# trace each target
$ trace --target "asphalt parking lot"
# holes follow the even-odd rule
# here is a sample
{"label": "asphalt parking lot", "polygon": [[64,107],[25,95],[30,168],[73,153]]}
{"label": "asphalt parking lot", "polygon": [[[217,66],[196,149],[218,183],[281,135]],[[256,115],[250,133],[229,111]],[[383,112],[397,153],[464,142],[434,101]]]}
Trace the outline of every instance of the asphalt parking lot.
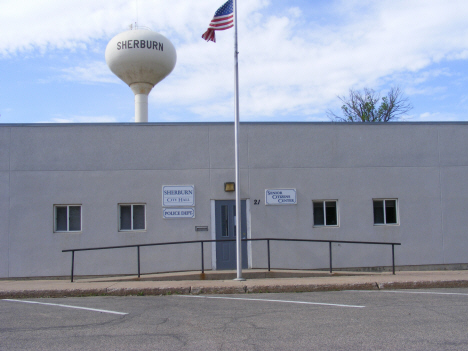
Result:
{"label": "asphalt parking lot", "polygon": [[40,299],[0,300],[0,350],[176,350],[373,350],[468,350],[468,289],[432,289],[428,290],[391,290],[229,295],[190,295],[103,297]]}

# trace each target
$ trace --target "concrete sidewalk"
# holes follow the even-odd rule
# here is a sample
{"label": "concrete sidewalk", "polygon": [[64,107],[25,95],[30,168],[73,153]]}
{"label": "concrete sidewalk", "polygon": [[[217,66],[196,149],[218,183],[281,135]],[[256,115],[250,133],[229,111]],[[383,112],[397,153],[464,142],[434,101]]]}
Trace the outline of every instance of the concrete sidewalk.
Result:
{"label": "concrete sidewalk", "polygon": [[0,279],[0,298],[74,297],[79,296],[106,296],[186,294],[234,294],[257,293],[331,291],[340,290],[367,290],[468,287],[468,270],[446,271],[399,271],[394,275],[390,273],[337,272],[332,274],[321,271],[285,271],[281,270],[269,272],[262,270],[245,270],[243,274],[247,281],[234,281],[235,272],[206,272],[204,276],[198,272],[172,273],[145,275],[140,278],[133,276],[86,278],[77,278],[74,283],[64,279]]}

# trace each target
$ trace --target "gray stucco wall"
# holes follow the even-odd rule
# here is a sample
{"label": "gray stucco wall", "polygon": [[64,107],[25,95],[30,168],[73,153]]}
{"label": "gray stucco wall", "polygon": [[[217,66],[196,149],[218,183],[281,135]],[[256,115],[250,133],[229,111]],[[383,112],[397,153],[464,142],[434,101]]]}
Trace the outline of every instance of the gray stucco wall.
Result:
{"label": "gray stucco wall", "polygon": [[[298,188],[298,205],[287,209],[268,206],[252,207],[252,218],[269,218],[265,221],[253,221],[252,232],[276,233],[280,236],[291,235],[302,238],[367,241],[402,242],[403,246],[397,248],[397,262],[402,265],[425,264],[441,264],[446,262],[443,247],[443,230],[441,226],[441,191],[439,181],[439,129],[437,125],[393,124],[381,125],[320,124],[300,125],[292,124],[265,128],[261,124],[249,127],[249,157],[250,175],[250,198],[260,197],[265,188]],[[388,248],[350,245],[340,245],[335,248],[334,264],[338,266],[349,266],[382,265],[382,257],[390,257]],[[312,220],[312,203],[314,199],[338,199],[340,214],[340,227],[314,228]],[[398,198],[400,208],[400,226],[373,226],[372,198]],[[320,257],[320,264],[326,268],[328,256],[327,248],[321,247],[308,254],[308,248],[298,244],[291,251],[278,249],[282,256],[278,265],[288,261],[292,268],[304,267],[304,260],[309,261],[312,268],[316,263],[308,257]],[[266,260],[258,255],[257,259]],[[467,258],[456,257],[463,261]]]}
{"label": "gray stucco wall", "polygon": [[[223,192],[223,182],[234,181],[234,125],[227,123],[187,124],[0,125],[0,277],[47,276],[69,275],[71,255],[62,253],[63,249],[205,239],[212,239],[212,200],[234,199],[234,194]],[[246,123],[240,129],[241,196],[249,201],[250,237],[275,237],[396,242],[403,244],[395,250],[398,265],[467,263],[468,240],[465,231],[468,219],[466,215],[468,162],[468,123],[413,124]],[[76,274],[101,274],[136,273],[136,248],[123,250],[77,253]],[[199,269],[199,246],[142,248],[142,272]],[[272,265],[284,268],[321,268],[328,266],[328,247],[321,244],[274,244],[272,248]],[[382,266],[391,264],[391,250],[387,247],[334,245],[334,267]],[[162,217],[162,185],[195,185],[196,218],[168,220]],[[53,204],[82,204],[82,231],[78,233],[54,233]],[[147,226],[145,232],[118,232],[118,207],[119,203],[146,203]],[[399,225],[377,226],[373,224],[373,198],[397,198],[399,207]],[[338,200],[339,227],[313,227],[312,200]],[[265,206],[265,189],[296,188],[298,205],[280,206]],[[252,244],[251,267],[266,267],[265,243]],[[212,250],[206,247],[205,268],[211,268]],[[209,226],[209,232],[195,232],[195,226]],[[260,205],[252,204],[258,198]]]}

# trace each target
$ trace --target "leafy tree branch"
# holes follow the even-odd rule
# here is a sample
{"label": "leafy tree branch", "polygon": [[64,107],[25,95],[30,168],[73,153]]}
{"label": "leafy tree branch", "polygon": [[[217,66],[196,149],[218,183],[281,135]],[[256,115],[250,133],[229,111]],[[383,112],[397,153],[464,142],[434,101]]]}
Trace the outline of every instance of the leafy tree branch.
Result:
{"label": "leafy tree branch", "polygon": [[341,108],[343,115],[341,116],[336,114],[330,110],[327,111],[327,115],[332,121],[339,122],[383,122],[396,121],[409,112],[413,107],[406,96],[404,95],[399,87],[392,87],[386,96],[381,98],[380,94],[369,88],[365,88],[361,91],[353,89],[349,89],[349,96],[337,96],[343,104]]}

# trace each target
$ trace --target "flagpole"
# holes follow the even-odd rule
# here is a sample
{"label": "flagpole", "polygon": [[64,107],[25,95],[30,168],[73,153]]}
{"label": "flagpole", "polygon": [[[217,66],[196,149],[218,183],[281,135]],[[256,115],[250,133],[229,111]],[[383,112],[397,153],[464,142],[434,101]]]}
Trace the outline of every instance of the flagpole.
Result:
{"label": "flagpole", "polygon": [[241,229],[241,207],[239,169],[239,147],[238,143],[239,135],[239,84],[238,61],[238,46],[237,23],[237,0],[233,0],[234,24],[234,59],[235,81],[235,184],[236,206],[236,251],[237,273],[237,278],[234,280],[245,280],[242,276],[242,262]]}

